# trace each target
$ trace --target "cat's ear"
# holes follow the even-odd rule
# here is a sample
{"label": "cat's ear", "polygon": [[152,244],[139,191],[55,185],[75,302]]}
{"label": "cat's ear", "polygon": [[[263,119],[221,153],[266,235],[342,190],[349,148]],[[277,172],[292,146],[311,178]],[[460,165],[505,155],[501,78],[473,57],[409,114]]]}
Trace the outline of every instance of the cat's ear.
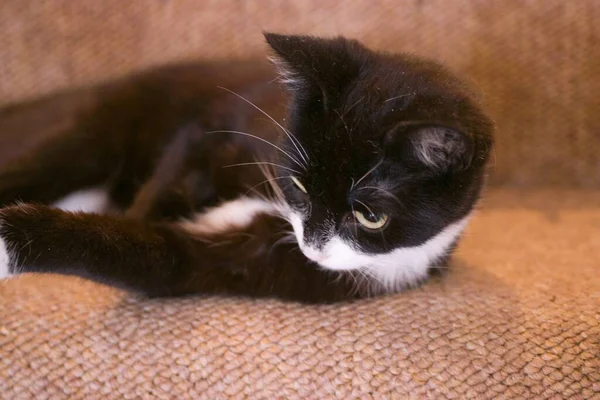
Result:
{"label": "cat's ear", "polygon": [[470,166],[473,156],[474,149],[472,140],[466,135],[453,128],[437,125],[420,125],[398,130],[387,136],[388,145],[408,163],[440,172],[451,170],[456,171],[464,170]]}
{"label": "cat's ear", "polygon": [[359,71],[361,58],[367,50],[358,42],[340,37],[331,39],[326,39],[309,36],[295,35],[283,35],[272,33],[264,33],[265,39],[275,53],[272,59],[281,76],[281,81],[293,90],[307,89],[312,86],[316,86],[329,95],[333,95],[342,89],[345,84],[355,78]]}

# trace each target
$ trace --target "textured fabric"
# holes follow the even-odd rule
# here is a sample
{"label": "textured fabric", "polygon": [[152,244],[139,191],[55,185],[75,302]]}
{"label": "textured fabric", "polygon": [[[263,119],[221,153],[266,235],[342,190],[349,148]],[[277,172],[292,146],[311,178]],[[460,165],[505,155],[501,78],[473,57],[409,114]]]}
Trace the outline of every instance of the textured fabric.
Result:
{"label": "textured fabric", "polygon": [[465,1],[429,0],[358,0],[340,1],[304,0],[288,1],[270,0],[252,1],[230,0],[135,0],[1,0],[0,8],[0,104],[63,88],[94,82],[149,66],[179,59],[228,57],[265,53],[261,30],[329,35],[342,34],[360,39],[378,49],[410,51],[442,61],[466,76],[481,92],[498,127],[498,143],[492,181],[499,184],[534,184],[600,187],[600,45],[600,2],[596,0]]}
{"label": "textured fabric", "polygon": [[6,399],[55,398],[88,399],[137,398],[191,399],[252,398],[438,398],[563,398],[600,399],[600,217],[599,192],[542,191],[524,193],[507,191],[490,194],[484,202],[486,207],[473,221],[458,252],[453,270],[445,277],[432,280],[422,288],[389,297],[336,306],[311,306],[239,299],[194,298],[171,300],[146,300],[106,287],[73,278],[27,275],[0,284],[0,395]]}
{"label": "textured fabric", "polygon": [[[0,399],[209,398],[420,398],[600,398],[600,191],[562,189],[528,191],[496,191],[485,198],[459,249],[453,269],[446,278],[433,280],[422,288],[394,296],[344,305],[312,307],[269,301],[204,298],[148,301],[92,282],[57,276],[23,276],[0,284]],[[238,57],[265,52],[260,30],[351,36],[379,49],[412,51],[442,61],[468,77],[481,93],[499,129],[491,182],[506,185],[554,185],[600,188],[600,23],[600,1],[537,0],[525,1],[364,0],[334,1],[147,0],[1,0],[0,5],[0,105],[78,85],[86,85],[153,65],[180,59]]]}

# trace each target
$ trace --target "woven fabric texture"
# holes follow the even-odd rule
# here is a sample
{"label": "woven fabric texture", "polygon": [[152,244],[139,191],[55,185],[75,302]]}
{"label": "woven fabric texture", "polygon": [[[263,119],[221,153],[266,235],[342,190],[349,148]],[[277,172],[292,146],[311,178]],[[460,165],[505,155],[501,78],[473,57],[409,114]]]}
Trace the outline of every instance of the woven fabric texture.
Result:
{"label": "woven fabric texture", "polygon": [[[0,283],[0,396],[7,399],[54,398],[87,399],[171,399],[276,398],[299,399],[334,398],[553,398],[600,399],[600,219],[600,209],[595,202],[600,194],[564,191],[497,192],[486,198],[486,209],[474,220],[458,252],[452,272],[417,289],[389,297],[337,306],[305,306],[260,300],[200,298],[150,301],[78,279],[52,276],[25,276]],[[563,199],[548,203],[547,198]]]}
{"label": "woven fabric texture", "polygon": [[2,0],[0,8],[0,103],[7,103],[68,87],[104,80],[149,66],[182,59],[237,57],[266,52],[261,30],[291,33],[306,33],[329,36],[340,34],[356,38],[377,49],[412,52],[444,62],[466,77],[480,91],[498,127],[498,143],[492,182],[507,185],[567,185],[575,187],[600,187],[600,45],[600,3],[596,0],[465,1],[427,0],[360,0],[338,1],[301,0],[294,1],[190,0],[102,0]]}
{"label": "woven fabric texture", "polygon": [[74,86],[88,85],[153,65],[184,59],[238,57],[265,53],[261,30],[328,35],[345,34],[378,49],[410,51],[442,61],[466,77],[480,92],[499,129],[491,182],[509,188],[491,190],[464,238],[448,276],[433,280],[419,289],[389,297],[343,305],[315,307],[260,300],[201,298],[151,301],[77,278],[28,275],[0,283],[0,399],[81,399],[364,398],[559,398],[600,399],[600,111],[600,2],[593,0],[466,1],[422,0],[277,1],[197,0],[6,0],[0,1],[0,104],[7,104]]}

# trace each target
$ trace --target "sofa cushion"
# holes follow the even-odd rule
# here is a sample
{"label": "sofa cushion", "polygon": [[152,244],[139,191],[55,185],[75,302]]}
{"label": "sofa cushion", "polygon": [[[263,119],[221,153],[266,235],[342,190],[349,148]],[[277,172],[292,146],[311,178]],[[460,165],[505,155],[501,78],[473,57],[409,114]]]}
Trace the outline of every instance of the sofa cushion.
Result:
{"label": "sofa cushion", "polygon": [[170,398],[211,399],[248,396],[252,398],[322,398],[460,397],[567,397],[592,398],[600,393],[600,220],[600,192],[541,190],[525,193],[504,190],[489,193],[461,243],[450,272],[416,289],[392,296],[332,306],[307,306],[276,301],[233,298],[198,298],[150,300],[76,278],[54,276],[27,275],[0,282],[0,392],[4,398],[67,397],[75,399],[108,398]]}

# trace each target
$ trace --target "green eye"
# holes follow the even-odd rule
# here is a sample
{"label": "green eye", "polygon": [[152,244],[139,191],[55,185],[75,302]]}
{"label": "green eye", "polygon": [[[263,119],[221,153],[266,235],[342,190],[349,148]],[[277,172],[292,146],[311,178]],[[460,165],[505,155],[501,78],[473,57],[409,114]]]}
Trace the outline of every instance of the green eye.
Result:
{"label": "green eye", "polygon": [[378,214],[378,215],[370,213],[366,215],[360,211],[353,211],[353,215],[360,224],[366,228],[372,230],[378,230],[383,228],[387,223],[390,217],[386,214]]}
{"label": "green eye", "polygon": [[308,194],[306,189],[304,186],[296,177],[292,176],[290,178],[297,188],[303,192],[303,193]]}

